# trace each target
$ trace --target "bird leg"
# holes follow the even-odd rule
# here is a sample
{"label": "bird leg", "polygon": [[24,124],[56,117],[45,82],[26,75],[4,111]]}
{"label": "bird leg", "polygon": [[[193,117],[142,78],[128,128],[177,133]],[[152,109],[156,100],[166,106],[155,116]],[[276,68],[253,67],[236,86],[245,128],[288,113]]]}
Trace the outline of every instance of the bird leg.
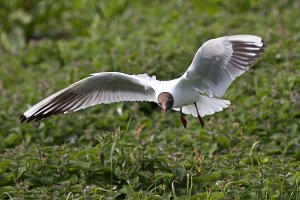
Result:
{"label": "bird leg", "polygon": [[196,102],[194,104],[197,112],[197,116],[200,123],[203,129],[204,125],[204,122],[199,114]]}
{"label": "bird leg", "polygon": [[182,108],[180,108],[181,121],[183,126],[184,126],[185,129],[187,125],[187,122],[185,118],[184,119],[184,114],[182,112]]}

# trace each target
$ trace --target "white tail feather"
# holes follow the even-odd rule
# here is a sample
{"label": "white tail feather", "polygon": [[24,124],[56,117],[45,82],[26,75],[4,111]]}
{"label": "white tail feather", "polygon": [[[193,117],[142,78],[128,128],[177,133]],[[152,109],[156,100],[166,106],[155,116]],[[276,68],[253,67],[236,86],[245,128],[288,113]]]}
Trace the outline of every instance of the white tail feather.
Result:
{"label": "white tail feather", "polygon": [[[209,97],[209,96],[200,95],[199,101],[197,102],[196,102],[199,113],[201,117],[203,117],[207,115],[211,115],[215,113],[215,112],[219,112],[226,108],[230,105],[230,101],[228,100],[221,99]],[[192,104],[182,107],[182,112],[189,115],[191,114],[195,117],[197,117],[197,112],[194,104]],[[173,108],[173,110],[180,111],[180,108]]]}

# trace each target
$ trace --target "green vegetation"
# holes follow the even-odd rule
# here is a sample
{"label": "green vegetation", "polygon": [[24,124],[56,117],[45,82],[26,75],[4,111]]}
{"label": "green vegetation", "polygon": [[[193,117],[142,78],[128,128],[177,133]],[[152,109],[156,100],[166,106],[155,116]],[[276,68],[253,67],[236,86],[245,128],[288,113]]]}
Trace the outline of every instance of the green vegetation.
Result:
{"label": "green vegetation", "polygon": [[[271,1],[267,0],[239,1],[159,1],[117,0],[111,1],[83,0],[65,1],[43,0],[1,0],[0,5],[0,147],[0,199],[296,199],[300,199],[300,25],[299,1]],[[71,114],[49,118],[39,123],[19,124],[18,117],[31,105],[73,82],[85,77],[92,73],[106,71],[120,71],[131,74],[147,73],[151,75],[156,74],[159,79],[171,79],[181,75],[189,65],[198,47],[207,40],[216,37],[235,34],[254,34],[264,38],[267,48],[262,60],[231,85],[224,98],[232,102],[231,107],[215,115],[205,117],[206,126],[201,128],[196,118],[188,116],[188,128],[184,129],[180,122],[179,113],[174,111],[164,116],[157,105],[149,103],[121,103],[97,106]],[[120,116],[116,109],[123,111]]]}

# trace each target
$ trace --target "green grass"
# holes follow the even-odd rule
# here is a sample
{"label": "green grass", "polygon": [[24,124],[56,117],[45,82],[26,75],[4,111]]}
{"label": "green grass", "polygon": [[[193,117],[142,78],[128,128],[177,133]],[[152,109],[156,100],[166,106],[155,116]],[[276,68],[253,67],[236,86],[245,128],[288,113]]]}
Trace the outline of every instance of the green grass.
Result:
{"label": "green grass", "polygon": [[[78,0],[61,2],[48,0],[37,1],[5,0],[0,2],[0,69],[0,199],[296,199],[300,199],[300,30],[300,4],[295,1],[269,1],[265,0],[247,1],[131,1],[127,0],[105,1],[88,1]],[[189,128],[183,129],[178,112],[171,112],[165,117],[157,105],[149,103],[121,103],[97,106],[71,114],[52,117],[39,123],[19,124],[18,117],[30,106],[54,92],[92,73],[106,71],[120,71],[131,74],[146,73],[151,75],[156,74],[159,79],[172,79],[181,75],[186,70],[199,46],[208,39],[232,34],[254,34],[263,37],[267,45],[263,59],[231,85],[224,98],[230,100],[232,105],[222,112],[204,118],[206,125],[202,129],[195,117],[187,116]],[[118,115],[117,108],[122,110],[122,114]]]}

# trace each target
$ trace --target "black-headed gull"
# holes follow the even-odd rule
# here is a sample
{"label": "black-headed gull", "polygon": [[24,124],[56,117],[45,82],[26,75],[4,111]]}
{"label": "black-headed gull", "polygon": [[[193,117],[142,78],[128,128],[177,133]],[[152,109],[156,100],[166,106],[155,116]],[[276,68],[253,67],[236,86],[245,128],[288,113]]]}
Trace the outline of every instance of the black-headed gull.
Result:
{"label": "black-headed gull", "polygon": [[123,101],[143,101],[156,102],[165,113],[171,109],[181,112],[181,122],[185,128],[187,123],[182,114],[191,114],[199,119],[202,126],[204,125],[202,117],[206,115],[211,115],[222,110],[230,105],[230,101],[221,98],[233,80],[242,74],[252,66],[261,56],[264,51],[264,45],[263,41],[260,37],[251,35],[235,35],[233,36],[226,36],[210,40],[204,43],[197,51],[192,62],[186,72],[180,77],[176,79],[165,81],[158,81],[155,76],[150,77],[146,74],[130,75],[118,72],[105,72],[92,74],[91,76],[79,81],[60,91],[46,98],[27,110],[20,118],[20,122],[38,121],[42,119],[53,115],[75,111],[99,104],[105,104]]}

